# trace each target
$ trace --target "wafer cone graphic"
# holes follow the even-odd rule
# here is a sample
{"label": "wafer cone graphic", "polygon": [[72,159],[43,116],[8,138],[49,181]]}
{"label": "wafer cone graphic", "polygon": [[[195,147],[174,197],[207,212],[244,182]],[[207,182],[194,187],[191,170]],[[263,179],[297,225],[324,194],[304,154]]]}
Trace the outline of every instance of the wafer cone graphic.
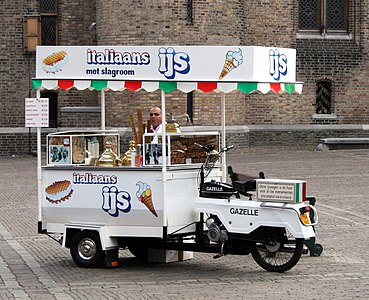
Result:
{"label": "wafer cone graphic", "polygon": [[152,193],[150,185],[147,184],[147,183],[140,181],[139,181],[135,184],[138,186],[138,190],[136,194],[136,195],[140,202],[141,202],[146,205],[146,206],[150,211],[151,213],[157,217],[158,217],[157,213],[154,207],[152,199]]}
{"label": "wafer cone graphic", "polygon": [[152,197],[151,193],[148,193],[149,188],[147,191],[146,189],[146,194],[145,196],[141,196],[140,199],[141,202],[146,205],[146,206],[150,211],[152,213],[157,217],[158,217],[157,213],[155,209],[152,201]]}
{"label": "wafer cone graphic", "polygon": [[226,59],[224,64],[223,68],[219,77],[219,80],[223,79],[230,71],[236,67],[233,63],[233,59]]}

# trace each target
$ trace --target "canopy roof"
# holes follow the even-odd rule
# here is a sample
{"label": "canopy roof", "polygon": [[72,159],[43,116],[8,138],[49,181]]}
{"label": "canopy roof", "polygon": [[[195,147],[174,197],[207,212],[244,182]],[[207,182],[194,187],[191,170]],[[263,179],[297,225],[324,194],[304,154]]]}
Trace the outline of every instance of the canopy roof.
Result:
{"label": "canopy roof", "polygon": [[269,92],[280,93],[302,93],[302,83],[296,81],[296,49],[253,46],[107,46],[98,46],[38,46],[36,54],[36,77],[33,81],[33,87],[43,89],[59,89],[67,90],[73,88],[80,90],[88,89],[102,91],[144,90],[151,92],[159,89],[165,92],[177,90],[187,93],[196,90],[204,92],[221,92],[228,93],[238,89],[245,93],[260,92],[264,94]]}
{"label": "canopy roof", "polygon": [[269,92],[280,93],[286,93],[290,94],[294,93],[301,94],[302,90],[303,84],[298,82],[292,83],[260,82],[240,82],[236,83],[226,82],[185,82],[163,81],[125,81],[91,80],[61,80],[39,79],[32,79],[33,89],[41,88],[40,89],[54,90],[58,89],[67,90],[74,88],[78,90],[102,90],[106,91],[110,90],[115,91],[119,91],[128,90],[133,91],[144,90],[148,92],[152,92],[159,89],[166,92],[177,90],[187,93],[192,91],[213,92],[211,91],[228,93],[237,90],[249,94],[255,92],[260,92],[264,94]]}

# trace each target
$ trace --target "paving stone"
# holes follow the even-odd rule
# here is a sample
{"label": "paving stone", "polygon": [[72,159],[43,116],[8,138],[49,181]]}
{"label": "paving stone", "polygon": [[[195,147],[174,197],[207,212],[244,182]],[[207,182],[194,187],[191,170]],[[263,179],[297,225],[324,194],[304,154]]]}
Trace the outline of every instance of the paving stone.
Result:
{"label": "paving stone", "polygon": [[369,241],[367,237],[369,220],[368,193],[369,171],[369,156],[367,150],[335,150],[327,152],[320,152],[298,147],[252,147],[228,154],[227,161],[238,172],[257,176],[259,171],[264,171],[268,178],[307,179],[308,194],[317,197],[316,207],[319,213],[319,223],[316,228],[317,242],[323,245],[324,251],[320,257],[303,256],[297,265],[291,270],[282,274],[269,273],[261,269],[250,256],[227,256],[213,261],[212,254],[196,253],[191,261],[166,264],[149,264],[138,261],[126,250],[120,251],[121,267],[116,269],[82,269],[77,267],[71,259],[69,251],[48,237],[37,234],[37,193],[36,158],[31,156],[19,157],[0,157],[0,299],[141,299],[258,299],[262,298],[285,299],[369,299],[369,263],[364,250],[369,248]]}

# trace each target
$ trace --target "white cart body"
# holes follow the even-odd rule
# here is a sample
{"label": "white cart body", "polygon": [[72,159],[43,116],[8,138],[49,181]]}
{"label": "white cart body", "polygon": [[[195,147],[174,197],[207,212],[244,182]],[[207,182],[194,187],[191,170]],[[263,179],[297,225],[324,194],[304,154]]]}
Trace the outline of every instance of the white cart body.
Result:
{"label": "white cart body", "polygon": [[[122,236],[131,237],[155,237],[162,238],[164,234],[170,234],[179,230],[183,233],[195,231],[194,222],[199,221],[199,213],[195,213],[195,201],[198,194],[197,182],[199,169],[191,166],[169,168],[166,175],[168,181],[163,185],[161,167],[114,167],[110,168],[104,167],[60,166],[56,167],[43,167],[43,182],[42,213],[48,232],[63,233],[65,229],[65,224],[90,224],[106,226],[108,235],[112,237]],[[45,189],[53,183],[61,180],[71,182],[72,194],[67,200],[58,202],[51,202],[46,198]],[[139,182],[144,183],[151,188],[153,206],[158,216],[156,216],[141,202],[137,196]],[[213,178],[219,180],[221,174],[219,170],[213,173]],[[95,179],[100,177],[100,182]]]}

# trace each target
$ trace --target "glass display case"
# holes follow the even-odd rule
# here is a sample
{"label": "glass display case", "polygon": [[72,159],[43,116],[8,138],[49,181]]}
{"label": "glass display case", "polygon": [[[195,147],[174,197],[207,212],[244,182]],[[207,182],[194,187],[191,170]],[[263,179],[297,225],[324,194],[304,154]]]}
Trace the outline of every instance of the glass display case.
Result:
{"label": "glass display case", "polygon": [[[206,152],[199,146],[195,143],[205,146],[212,144],[215,150],[219,150],[220,145],[218,132],[197,132],[185,133],[167,133],[167,150],[167,164],[170,165],[190,164],[203,163],[206,158]],[[149,142],[155,134],[144,134],[144,142],[142,154],[143,156],[143,166],[156,165],[161,165],[163,160],[162,153],[162,143],[161,145],[162,136],[159,134],[159,144]]]}
{"label": "glass display case", "polygon": [[118,156],[120,156],[120,145],[119,134],[117,131],[109,130],[95,130],[91,131],[67,131],[48,134],[47,139],[47,165],[95,165],[97,161],[105,149],[106,142],[110,142],[112,151]]}

